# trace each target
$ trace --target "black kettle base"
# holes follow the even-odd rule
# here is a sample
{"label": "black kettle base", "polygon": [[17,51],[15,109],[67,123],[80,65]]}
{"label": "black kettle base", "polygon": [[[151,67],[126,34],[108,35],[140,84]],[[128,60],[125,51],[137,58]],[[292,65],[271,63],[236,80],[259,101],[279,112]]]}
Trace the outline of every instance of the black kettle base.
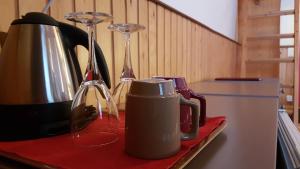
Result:
{"label": "black kettle base", "polygon": [[66,101],[68,102],[52,103],[48,104],[28,105],[0,105],[0,141],[10,141],[30,139],[34,139],[44,137],[48,137],[66,133],[70,131],[69,119],[70,117],[70,108],[73,101]]}

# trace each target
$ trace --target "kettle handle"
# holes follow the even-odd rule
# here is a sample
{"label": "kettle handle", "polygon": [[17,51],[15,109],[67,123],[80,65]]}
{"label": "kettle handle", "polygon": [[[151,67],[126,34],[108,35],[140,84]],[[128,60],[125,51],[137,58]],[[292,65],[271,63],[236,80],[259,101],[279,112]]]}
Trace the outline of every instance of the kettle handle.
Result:
{"label": "kettle handle", "polygon": [[[88,34],[84,31],[72,25],[61,22],[59,22],[59,28],[62,34],[63,39],[64,37],[64,42],[66,43],[66,47],[69,48],[68,50],[71,54],[73,60],[79,60],[74,56],[76,56],[75,51],[75,47],[78,45],[83,45],[87,50],[89,46],[88,41]],[[109,73],[107,65],[102,51],[96,41],[95,44],[95,49],[96,61],[97,63],[99,68],[101,68],[100,72],[102,77],[108,88],[112,87],[111,86]],[[79,64],[77,61],[77,65],[75,62],[75,70],[78,78],[79,84],[81,83],[82,79],[82,75]]]}

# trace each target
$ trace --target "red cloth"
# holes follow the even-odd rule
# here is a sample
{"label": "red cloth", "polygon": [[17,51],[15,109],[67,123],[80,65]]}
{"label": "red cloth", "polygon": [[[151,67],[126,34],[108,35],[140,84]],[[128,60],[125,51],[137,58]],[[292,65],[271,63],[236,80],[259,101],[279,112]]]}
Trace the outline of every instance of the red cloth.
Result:
{"label": "red cloth", "polygon": [[48,164],[51,166],[56,166],[60,168],[81,169],[91,169],[95,168],[110,169],[155,169],[164,169],[172,167],[174,164],[184,156],[194,147],[204,140],[208,138],[209,134],[212,132],[225,121],[225,117],[216,117],[212,118],[208,118],[206,125],[200,128],[199,135],[196,139],[182,142],[181,150],[175,155],[169,158],[158,160],[148,160],[138,159],[127,155],[124,151],[124,131],[120,132],[120,140],[116,143],[105,147],[92,149],[93,148],[84,148],[74,145],[69,134],[54,137],[23,141],[11,142],[0,142],[0,151],[14,154],[24,158]]}

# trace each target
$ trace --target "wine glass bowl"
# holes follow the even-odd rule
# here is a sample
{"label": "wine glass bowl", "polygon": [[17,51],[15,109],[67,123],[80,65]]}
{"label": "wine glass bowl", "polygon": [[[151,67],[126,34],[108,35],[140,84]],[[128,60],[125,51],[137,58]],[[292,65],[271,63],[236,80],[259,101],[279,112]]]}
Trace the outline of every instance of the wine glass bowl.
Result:
{"label": "wine glass bowl", "polygon": [[74,13],[70,13],[65,16],[66,19],[86,25],[88,29],[89,53],[88,65],[87,66],[84,78],[77,91],[73,99],[71,108],[70,129],[72,134],[72,138],[75,144],[86,147],[99,147],[111,144],[118,140],[119,122],[119,114],[115,103],[104,81],[103,80],[96,61],[95,49],[94,45],[95,41],[95,24],[111,20],[112,16],[104,13],[94,12],[76,12]]}
{"label": "wine glass bowl", "polygon": [[125,44],[125,54],[123,67],[120,78],[120,82],[119,82],[114,90],[113,95],[113,97],[120,113],[124,113],[125,111],[126,95],[129,91],[131,84],[132,80],[136,79],[134,72],[132,68],[131,58],[130,47],[130,34],[145,29],[145,27],[141,25],[137,24],[127,23],[118,23],[116,24],[112,24],[108,26],[108,29],[112,31],[116,31],[122,33],[124,38]]}
{"label": "wine glass bowl", "polygon": [[92,147],[102,146],[110,144],[116,142],[118,139],[118,133],[119,117],[115,105],[113,101],[106,101],[105,98],[113,99],[103,92],[105,87],[104,84],[100,84],[92,81],[86,82],[91,84],[87,84],[81,85],[73,100],[71,120],[70,119],[71,126],[71,130],[73,138],[74,143],[78,145]]}
{"label": "wine glass bowl", "polygon": [[122,79],[115,88],[113,92],[113,97],[116,103],[119,113],[124,113],[125,111],[126,95],[128,93],[132,82],[135,78],[130,79],[130,78],[128,79]]}

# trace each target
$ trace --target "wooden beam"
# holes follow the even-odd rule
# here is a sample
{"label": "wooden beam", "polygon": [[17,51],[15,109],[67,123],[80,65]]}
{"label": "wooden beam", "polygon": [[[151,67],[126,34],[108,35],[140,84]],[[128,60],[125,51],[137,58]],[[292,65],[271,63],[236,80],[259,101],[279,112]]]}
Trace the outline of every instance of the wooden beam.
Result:
{"label": "wooden beam", "polygon": [[246,61],[249,62],[257,62],[272,63],[292,63],[294,62],[294,58],[260,58],[250,59],[250,58]]}
{"label": "wooden beam", "polygon": [[285,10],[281,11],[272,11],[262,14],[248,16],[248,19],[254,19],[258,18],[271,17],[277,16],[290,15],[294,15],[295,13],[295,11],[293,10]]}
{"label": "wooden beam", "polygon": [[248,40],[254,40],[269,39],[273,39],[288,38],[294,38],[294,33],[289,33],[285,34],[276,34],[262,35],[250,36],[249,35]]}
{"label": "wooden beam", "polygon": [[238,21],[238,42],[242,45],[238,46],[237,55],[238,55],[237,68],[237,72],[241,73],[238,75],[241,77],[246,77],[246,68],[247,50],[248,52],[247,45],[247,39],[248,25],[248,21],[247,17],[249,9],[249,1],[247,0],[239,0],[238,5],[238,18],[237,23]]}
{"label": "wooden beam", "polygon": [[281,48],[294,48],[294,45],[283,45],[281,46],[279,47]]}
{"label": "wooden beam", "polygon": [[293,113],[294,115],[293,119],[296,126],[298,126],[299,122],[299,83],[299,29],[300,23],[299,25],[300,13],[300,9],[299,11],[300,5],[299,0],[295,0],[294,3],[295,10],[294,25],[295,36],[294,41],[295,48],[294,53],[295,58],[294,73],[294,109]]}

